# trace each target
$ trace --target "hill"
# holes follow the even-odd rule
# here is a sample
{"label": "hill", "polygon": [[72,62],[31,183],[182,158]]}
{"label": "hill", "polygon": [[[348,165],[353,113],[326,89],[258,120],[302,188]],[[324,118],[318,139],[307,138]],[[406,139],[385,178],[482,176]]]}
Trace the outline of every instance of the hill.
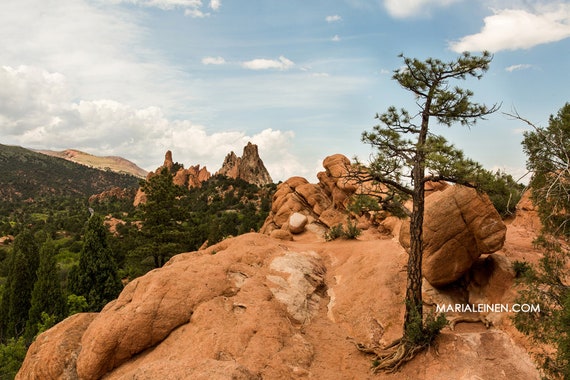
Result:
{"label": "hill", "polygon": [[61,151],[39,150],[37,152],[51,156],[61,158],[90,167],[103,170],[108,170],[122,174],[127,174],[142,178],[146,177],[148,173],[147,171],[139,167],[134,163],[121,157],[115,156],[97,156],[74,149],[69,149]]}
{"label": "hill", "polygon": [[68,196],[72,195],[89,196],[109,189],[113,187],[134,187],[138,186],[139,179],[135,176],[106,171],[88,167],[60,158],[52,157],[20,147],[0,144],[0,171],[2,175],[0,182],[0,201],[7,202],[26,200],[52,196]]}

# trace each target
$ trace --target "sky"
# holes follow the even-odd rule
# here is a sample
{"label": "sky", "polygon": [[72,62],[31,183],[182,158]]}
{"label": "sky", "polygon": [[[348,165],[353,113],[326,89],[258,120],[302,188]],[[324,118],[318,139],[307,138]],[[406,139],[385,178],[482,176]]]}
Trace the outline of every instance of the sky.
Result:
{"label": "sky", "polygon": [[301,175],[313,183],[325,157],[337,153],[366,162],[373,150],[361,141],[361,134],[376,125],[375,115],[392,106],[417,111],[413,97],[391,78],[403,63],[399,54],[422,60],[431,57],[452,62],[462,51],[494,53],[490,68],[480,81],[472,79],[453,84],[474,90],[474,100],[488,105],[501,104],[501,110],[470,128],[459,126],[445,127],[433,125],[433,129],[490,170],[502,169],[517,178],[525,174],[525,156],[520,143],[528,126],[504,114],[516,112],[538,126],[547,126],[549,117],[570,100],[570,1],[559,0],[48,0],[3,0],[0,5],[0,143],[35,149],[77,149],[96,155],[119,155],[150,171],[162,164],[166,150],[172,150],[174,160],[187,166],[200,164],[215,173],[230,150],[239,155],[249,140],[258,145],[261,158],[275,181]]}

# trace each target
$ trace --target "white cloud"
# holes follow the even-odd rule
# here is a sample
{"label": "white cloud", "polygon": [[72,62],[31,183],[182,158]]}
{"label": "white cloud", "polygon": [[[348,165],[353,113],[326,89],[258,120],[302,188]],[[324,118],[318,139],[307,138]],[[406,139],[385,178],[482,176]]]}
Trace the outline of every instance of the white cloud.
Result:
{"label": "white cloud", "polygon": [[202,6],[202,0],[108,0],[108,2],[117,3],[125,3],[132,4],[140,6],[149,7],[155,7],[161,9],[168,10],[178,8],[197,8]]}
{"label": "white cloud", "polygon": [[430,8],[434,6],[444,7],[461,0],[384,0],[384,5],[389,14],[393,17],[398,18],[404,18],[416,16],[423,14]]}
{"label": "white cloud", "polygon": [[337,35],[334,36],[330,39],[334,42],[339,42],[341,40],[339,36]]}
{"label": "white cloud", "polygon": [[264,70],[271,69],[288,70],[294,66],[294,62],[290,60],[283,56],[280,56],[278,60],[260,59],[256,59],[249,61],[243,62],[242,67],[253,70]]}
{"label": "white cloud", "polygon": [[342,20],[342,17],[339,15],[328,15],[330,16],[326,16],[325,20],[329,23],[331,23],[338,22]]}
{"label": "white cloud", "polygon": [[510,72],[532,68],[533,66],[529,64],[515,64],[517,65],[512,65],[505,68],[506,71]]}
{"label": "white cloud", "polygon": [[226,63],[225,59],[223,57],[217,56],[219,57],[204,57],[201,62],[205,65],[222,65]]}
{"label": "white cloud", "polygon": [[221,6],[221,0],[211,0],[209,5],[212,10],[217,11],[218,11]]}
{"label": "white cloud", "polygon": [[184,11],[184,15],[187,16],[194,18],[204,18],[210,16],[210,14],[209,13],[205,13],[199,9],[195,8],[191,8],[193,9],[187,9]]}
{"label": "white cloud", "polygon": [[249,140],[259,146],[260,154],[274,179],[283,179],[302,171],[303,165],[290,153],[294,132],[266,129],[252,135],[239,131],[229,131],[208,133],[204,127],[187,120],[169,120],[159,107],[137,108],[109,99],[75,101],[65,77],[58,73],[51,73],[34,67],[23,66],[15,68],[0,67],[0,134],[11,143],[31,148],[63,149],[74,148],[101,155],[122,155],[148,170],[153,170],[160,165],[166,150],[172,150],[176,155],[176,160],[187,165],[205,164],[211,172],[219,169],[226,154],[233,150],[238,154]]}
{"label": "white cloud", "polygon": [[570,37],[570,4],[560,4],[554,8],[538,7],[534,10],[514,9],[506,9],[494,11],[494,15],[484,18],[484,26],[480,33],[466,36],[457,41],[450,43],[450,47],[454,52],[488,50],[492,52],[507,50],[528,49],[541,44],[555,42]]}

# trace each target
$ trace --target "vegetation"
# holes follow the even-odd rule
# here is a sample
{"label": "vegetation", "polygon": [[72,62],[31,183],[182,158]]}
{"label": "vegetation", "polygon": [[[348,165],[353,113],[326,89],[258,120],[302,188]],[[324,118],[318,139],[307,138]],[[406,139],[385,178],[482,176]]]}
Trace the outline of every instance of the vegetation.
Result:
{"label": "vegetation", "polygon": [[[355,175],[366,181],[381,184],[386,190],[382,196],[383,206],[398,214],[407,213],[410,217],[410,250],[407,270],[406,307],[403,330],[403,337],[388,349],[378,353],[376,370],[395,371],[405,362],[411,359],[422,347],[418,335],[430,336],[433,332],[428,329],[423,317],[421,268],[423,247],[422,231],[424,212],[424,187],[427,181],[447,181],[474,187],[471,175],[480,171],[480,165],[464,157],[463,153],[447,142],[444,137],[430,133],[430,122],[433,118],[439,124],[450,126],[456,123],[467,126],[474,124],[477,120],[497,110],[497,106],[488,107],[470,101],[473,94],[470,90],[450,86],[450,80],[463,80],[469,77],[480,79],[489,66],[492,57],[485,51],[480,57],[465,53],[451,63],[430,58],[424,61],[403,57],[404,67],[395,71],[393,78],[406,90],[413,94],[419,109],[417,113],[411,114],[404,109],[399,110],[391,106],[384,114],[375,116],[380,122],[372,131],[363,133],[362,140],[374,147],[377,152],[368,168]],[[412,210],[405,209],[403,202],[411,198]]]}
{"label": "vegetation", "polygon": [[537,207],[543,227],[541,235],[535,242],[537,246],[542,248],[544,254],[537,267],[519,265],[522,283],[527,286],[520,291],[516,303],[538,304],[541,312],[515,314],[513,320],[517,329],[531,337],[536,343],[545,344],[546,348],[538,354],[541,367],[547,376],[554,379],[570,379],[570,290],[568,265],[570,256],[570,103],[566,103],[555,116],[551,116],[548,127],[540,128],[514,114],[514,116],[530,125],[534,130],[525,133],[523,144],[524,150],[528,157],[527,168],[534,173],[530,183],[532,200]]}
{"label": "vegetation", "polygon": [[116,298],[122,289],[122,284],[118,274],[118,270],[108,243],[108,232],[103,223],[103,218],[96,214],[91,216],[87,224],[82,249],[80,253],[79,262],[78,266],[74,268],[70,274],[70,289],[71,293],[85,297],[88,307],[88,311],[96,312],[101,310],[107,303]]}

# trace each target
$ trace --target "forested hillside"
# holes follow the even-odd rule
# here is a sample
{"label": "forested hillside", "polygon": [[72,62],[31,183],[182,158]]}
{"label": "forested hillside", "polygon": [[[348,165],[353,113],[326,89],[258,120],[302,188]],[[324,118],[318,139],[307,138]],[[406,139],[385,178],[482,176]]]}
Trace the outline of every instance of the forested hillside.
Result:
{"label": "forested hillside", "polygon": [[35,200],[40,197],[55,196],[69,196],[73,195],[88,196],[99,193],[112,187],[137,187],[139,179],[133,176],[91,168],[62,159],[38,153],[19,147],[0,144],[0,171],[2,175],[0,179],[0,199],[2,203],[23,200]]}

